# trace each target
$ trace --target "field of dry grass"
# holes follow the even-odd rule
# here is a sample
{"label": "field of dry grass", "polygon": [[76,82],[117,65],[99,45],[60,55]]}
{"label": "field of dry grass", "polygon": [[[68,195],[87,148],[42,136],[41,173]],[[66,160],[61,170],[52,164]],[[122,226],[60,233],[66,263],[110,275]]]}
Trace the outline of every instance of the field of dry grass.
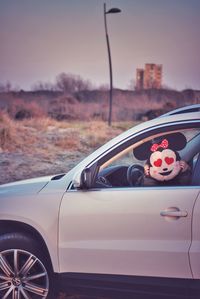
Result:
{"label": "field of dry grass", "polygon": [[66,172],[74,166],[79,161],[108,140],[135,124],[129,122],[123,123],[114,123],[111,128],[104,122],[100,121],[80,122],[65,122],[67,121],[60,122],[47,118],[34,118],[21,121],[16,121],[12,119],[5,113],[0,113],[0,184],[4,183],[27,178]]}

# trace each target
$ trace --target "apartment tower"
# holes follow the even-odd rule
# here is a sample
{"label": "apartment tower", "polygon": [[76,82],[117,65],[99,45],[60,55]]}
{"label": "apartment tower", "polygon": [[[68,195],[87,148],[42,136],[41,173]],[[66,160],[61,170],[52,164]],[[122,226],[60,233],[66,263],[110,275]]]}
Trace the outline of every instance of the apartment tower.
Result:
{"label": "apartment tower", "polygon": [[158,89],[162,88],[162,65],[158,64],[145,64],[145,68],[143,69],[140,68],[136,69],[136,89],[138,90],[145,89],[149,89],[153,88]]}

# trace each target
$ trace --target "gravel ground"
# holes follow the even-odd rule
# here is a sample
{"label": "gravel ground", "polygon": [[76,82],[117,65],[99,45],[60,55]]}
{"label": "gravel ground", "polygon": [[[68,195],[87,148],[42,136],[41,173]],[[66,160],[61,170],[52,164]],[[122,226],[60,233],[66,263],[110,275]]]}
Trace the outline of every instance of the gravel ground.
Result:
{"label": "gravel ground", "polygon": [[52,175],[60,173],[65,173],[79,162],[82,158],[83,154],[77,152],[69,153],[56,154],[54,158],[45,156],[41,154],[17,153],[0,153],[0,184],[36,177],[48,175]]}
{"label": "gravel ground", "polygon": [[6,183],[18,180],[61,173],[65,173],[96,148],[103,144],[108,140],[122,132],[123,129],[118,127],[112,128],[107,127],[104,123],[78,123],[72,124],[55,122],[54,125],[45,124],[46,120],[39,122],[39,120],[22,123],[18,123],[7,119],[5,124],[0,124],[0,184]]}
{"label": "gravel ground", "polygon": [[77,164],[80,160],[86,156],[90,149],[85,147],[81,152],[76,146],[75,141],[69,147],[70,138],[72,138],[71,133],[69,137],[69,129],[59,129],[50,125],[46,130],[42,130],[40,131],[34,128],[20,127],[19,134],[19,138],[20,140],[24,138],[24,144],[16,145],[14,151],[11,145],[10,149],[2,150],[0,147],[0,184],[31,178],[48,175],[52,175],[60,173],[65,173]]}

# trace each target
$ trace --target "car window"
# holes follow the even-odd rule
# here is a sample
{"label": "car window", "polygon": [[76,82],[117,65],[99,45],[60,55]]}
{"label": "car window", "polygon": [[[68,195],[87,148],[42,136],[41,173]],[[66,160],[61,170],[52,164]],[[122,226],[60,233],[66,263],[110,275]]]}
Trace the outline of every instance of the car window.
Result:
{"label": "car window", "polygon": [[187,142],[194,138],[196,136],[200,134],[200,132],[199,128],[195,129],[190,129],[181,131],[185,136],[187,140]]}
{"label": "car window", "polygon": [[129,187],[138,187],[142,186],[146,187],[153,186],[172,186],[191,185],[192,181],[192,177],[195,160],[195,155],[200,152],[200,129],[194,128],[180,131],[166,132],[150,136],[136,143],[131,144],[130,146],[111,158],[102,165],[99,170],[96,182],[96,187],[104,188]]}

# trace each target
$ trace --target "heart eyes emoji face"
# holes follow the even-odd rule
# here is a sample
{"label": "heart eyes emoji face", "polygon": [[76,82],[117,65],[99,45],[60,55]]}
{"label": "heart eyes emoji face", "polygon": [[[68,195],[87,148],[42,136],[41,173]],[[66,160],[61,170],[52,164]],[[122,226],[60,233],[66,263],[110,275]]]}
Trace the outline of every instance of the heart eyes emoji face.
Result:
{"label": "heart eyes emoji face", "polygon": [[176,160],[176,156],[175,152],[170,149],[166,149],[162,151],[163,152],[157,151],[151,154],[150,161],[151,164],[153,169],[157,172],[160,173],[172,171],[175,165]]}

